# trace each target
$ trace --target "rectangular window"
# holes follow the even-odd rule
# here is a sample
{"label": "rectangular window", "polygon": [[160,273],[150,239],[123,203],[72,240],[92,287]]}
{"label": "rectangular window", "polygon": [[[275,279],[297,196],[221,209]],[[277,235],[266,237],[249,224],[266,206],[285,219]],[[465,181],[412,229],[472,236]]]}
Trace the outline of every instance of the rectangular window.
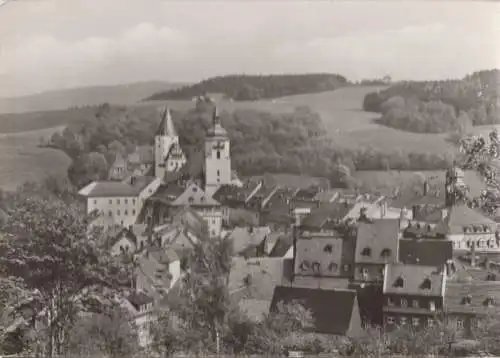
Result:
{"label": "rectangular window", "polygon": [[433,327],[434,325],[434,319],[432,318],[428,318],[427,323],[428,327]]}
{"label": "rectangular window", "polygon": [[136,209],[132,210],[132,215],[136,215],[136,210],[134,210]]}
{"label": "rectangular window", "polygon": [[413,308],[419,308],[419,301],[417,300],[413,300],[412,305]]}
{"label": "rectangular window", "polygon": [[463,329],[464,327],[464,321],[461,319],[457,319],[457,328],[459,329]]}
{"label": "rectangular window", "polygon": [[429,310],[434,312],[436,310],[436,306],[434,301],[430,300],[432,301],[429,301]]}
{"label": "rectangular window", "polygon": [[395,318],[391,316],[388,316],[387,319],[387,324],[393,325],[394,323],[395,325]]}
{"label": "rectangular window", "polygon": [[405,317],[400,317],[400,324],[402,325],[406,325],[407,323],[407,318]]}
{"label": "rectangular window", "polygon": [[414,317],[413,319],[412,317],[412,322],[413,326],[418,326],[420,323],[420,319],[418,317]]}
{"label": "rectangular window", "polygon": [[116,201],[119,206],[120,203],[120,199],[117,199]]}
{"label": "rectangular window", "polygon": [[220,159],[221,158],[221,154],[219,150],[217,152],[217,159]]}
{"label": "rectangular window", "polygon": [[124,215],[127,216],[128,215],[128,211],[126,210],[125,209]]}
{"label": "rectangular window", "polygon": [[112,211],[108,211],[110,212],[108,213],[111,218],[112,215]]}
{"label": "rectangular window", "polygon": [[217,176],[220,176],[220,170],[217,170]]}
{"label": "rectangular window", "polygon": [[128,199],[125,199],[124,202],[126,204],[128,204]]}
{"label": "rectangular window", "polygon": [[402,298],[400,302],[401,307],[407,307],[408,305],[408,303],[406,299]]}
{"label": "rectangular window", "polygon": [[133,199],[133,205],[137,204],[136,203],[136,199]]}
{"label": "rectangular window", "polygon": [[94,203],[95,204],[97,204],[97,200],[95,198]]}
{"label": "rectangular window", "polygon": [[120,216],[120,210],[117,210],[117,215]]}
{"label": "rectangular window", "polygon": [[390,297],[387,298],[387,303],[389,306],[393,306],[395,305],[394,300]]}
{"label": "rectangular window", "polygon": [[109,204],[112,204],[112,199],[109,199]]}

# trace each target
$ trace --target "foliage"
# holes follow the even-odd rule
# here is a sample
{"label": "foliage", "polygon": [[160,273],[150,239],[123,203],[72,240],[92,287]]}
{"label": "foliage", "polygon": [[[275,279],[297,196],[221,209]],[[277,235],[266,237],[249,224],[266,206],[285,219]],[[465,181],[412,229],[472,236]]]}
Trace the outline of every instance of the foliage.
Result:
{"label": "foliage", "polygon": [[242,75],[229,75],[210,78],[193,85],[185,86],[181,88],[155,94],[146,100],[188,99],[209,93],[221,93],[228,97],[237,101],[257,100],[267,98],[274,98],[304,93],[310,93],[334,90],[342,86],[346,85],[347,81],[344,77],[334,74],[307,74],[303,75],[262,75],[258,76]]}
{"label": "foliage", "polygon": [[76,322],[69,333],[69,351],[74,354],[95,355],[104,355],[108,357],[130,357],[139,350],[137,337],[137,333],[127,313],[117,307],[113,307],[107,312],[100,314],[93,314],[80,317]]}
{"label": "foliage", "polygon": [[3,229],[4,233],[0,240],[0,267],[3,274],[8,277],[14,277],[21,281],[28,295],[27,300],[15,302],[14,310],[29,306],[35,317],[39,317],[45,328],[41,340],[45,344],[46,354],[61,354],[67,343],[67,334],[76,316],[83,311],[100,311],[103,306],[113,303],[113,295],[128,281],[129,275],[125,267],[118,267],[105,252],[98,231],[88,229],[89,219],[77,202],[65,202],[52,198],[20,193],[8,210],[9,218]]}
{"label": "foliage", "polygon": [[[466,113],[474,125],[496,124],[500,122],[497,99],[499,69],[493,70],[476,72],[460,80],[408,82],[401,82],[394,84],[386,90],[371,93],[365,96],[363,108],[368,111],[388,113],[387,105],[394,111],[384,120],[385,123],[409,130],[423,132],[435,132],[444,131],[453,127],[448,105],[454,109],[454,114]],[[402,98],[406,102],[402,107],[399,99],[395,106],[394,97]],[[432,115],[432,108],[440,110]]]}

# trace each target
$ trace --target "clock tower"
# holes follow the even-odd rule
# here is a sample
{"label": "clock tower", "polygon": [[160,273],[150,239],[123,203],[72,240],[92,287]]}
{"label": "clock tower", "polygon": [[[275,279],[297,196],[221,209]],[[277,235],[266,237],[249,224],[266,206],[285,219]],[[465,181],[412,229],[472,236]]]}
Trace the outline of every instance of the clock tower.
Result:
{"label": "clock tower", "polygon": [[216,106],[214,106],[212,118],[212,128],[208,131],[205,142],[205,190],[210,196],[222,185],[231,184],[232,180],[231,167],[230,146],[230,142],[227,131],[222,127]]}

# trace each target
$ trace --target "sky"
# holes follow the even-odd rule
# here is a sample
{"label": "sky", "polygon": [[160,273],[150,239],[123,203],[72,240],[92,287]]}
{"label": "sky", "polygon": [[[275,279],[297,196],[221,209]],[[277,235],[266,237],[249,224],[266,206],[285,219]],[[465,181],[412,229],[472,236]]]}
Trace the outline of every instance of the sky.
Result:
{"label": "sky", "polygon": [[255,74],[321,72],[339,73],[352,80],[390,75],[395,79],[427,79],[458,78],[480,69],[500,68],[500,3],[471,1],[346,1],[284,0],[273,2],[199,0],[195,2],[176,0],[13,0],[0,7],[0,97],[15,96],[55,89],[94,85],[108,85],[152,80],[178,82],[196,81],[212,76],[235,73]]}

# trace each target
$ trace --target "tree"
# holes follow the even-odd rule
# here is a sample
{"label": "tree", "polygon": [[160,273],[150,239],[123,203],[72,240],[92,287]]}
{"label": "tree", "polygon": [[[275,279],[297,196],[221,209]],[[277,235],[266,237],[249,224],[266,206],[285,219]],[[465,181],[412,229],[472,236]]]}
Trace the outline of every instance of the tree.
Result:
{"label": "tree", "polygon": [[76,322],[69,333],[69,349],[71,353],[79,354],[104,355],[111,358],[126,357],[130,357],[139,350],[138,346],[137,333],[133,325],[127,312],[118,307],[113,307],[110,311],[100,314],[96,314],[80,317]]}
{"label": "tree", "polygon": [[97,152],[90,152],[92,153],[85,154],[79,157],[73,162],[68,170],[68,176],[73,184],[78,187],[85,185],[92,181],[101,180],[106,179],[108,174],[108,164],[104,155]]}
{"label": "tree", "polygon": [[76,203],[67,203],[57,200],[51,200],[33,195],[21,195],[8,211],[9,217],[8,223],[4,227],[4,234],[0,239],[0,269],[5,276],[15,278],[21,282],[28,296],[26,302],[21,302],[13,309],[18,309],[20,304],[28,305],[33,308],[35,314],[41,313],[44,317],[43,323],[45,336],[44,340],[47,355],[61,354],[66,346],[69,330],[76,316],[83,311],[101,311],[104,306],[113,304],[115,295],[130,282],[127,267],[119,267],[106,252],[98,230],[89,228],[90,218],[86,216],[82,208]]}

